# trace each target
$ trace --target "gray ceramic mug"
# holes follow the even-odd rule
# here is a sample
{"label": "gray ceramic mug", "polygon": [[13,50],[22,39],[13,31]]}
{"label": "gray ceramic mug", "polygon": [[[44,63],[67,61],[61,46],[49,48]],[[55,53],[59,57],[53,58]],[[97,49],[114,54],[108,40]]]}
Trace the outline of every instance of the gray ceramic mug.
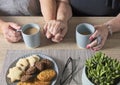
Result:
{"label": "gray ceramic mug", "polygon": [[32,23],[28,24],[27,24],[21,27],[23,28],[21,30],[22,36],[26,46],[31,48],[35,48],[40,46],[40,29],[39,25]]}
{"label": "gray ceramic mug", "polygon": [[82,23],[78,25],[77,24],[76,31],[76,42],[78,46],[78,47],[82,48],[86,48],[87,44],[91,43],[90,42],[89,38],[95,31],[95,29],[93,25],[86,23]]}

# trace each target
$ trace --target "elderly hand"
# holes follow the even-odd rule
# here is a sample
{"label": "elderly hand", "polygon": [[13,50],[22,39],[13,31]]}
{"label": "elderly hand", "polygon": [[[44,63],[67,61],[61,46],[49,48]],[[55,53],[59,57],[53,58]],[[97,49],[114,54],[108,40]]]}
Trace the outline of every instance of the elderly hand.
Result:
{"label": "elderly hand", "polygon": [[[93,27],[97,28],[96,29],[96,32],[95,30],[94,34],[91,35],[89,39],[92,41],[91,43],[87,45],[88,50],[90,48],[95,51],[99,50],[104,46],[106,39],[107,41],[108,33],[108,29],[106,25],[97,25]],[[97,37],[101,37],[101,42],[98,41]]]}
{"label": "elderly hand", "polygon": [[0,27],[2,31],[4,36],[7,40],[7,41],[12,42],[19,42],[17,41],[21,40],[21,36],[20,32],[15,31],[18,29],[20,29],[20,25],[19,27],[16,23],[10,22],[4,22],[3,20],[0,24],[1,24]]}
{"label": "elderly hand", "polygon": [[68,26],[67,22],[64,22],[60,20],[52,20],[48,22],[47,22],[44,27],[44,32],[47,38],[52,40],[54,42],[58,42],[62,41],[64,37],[67,32],[68,29],[67,24]]}

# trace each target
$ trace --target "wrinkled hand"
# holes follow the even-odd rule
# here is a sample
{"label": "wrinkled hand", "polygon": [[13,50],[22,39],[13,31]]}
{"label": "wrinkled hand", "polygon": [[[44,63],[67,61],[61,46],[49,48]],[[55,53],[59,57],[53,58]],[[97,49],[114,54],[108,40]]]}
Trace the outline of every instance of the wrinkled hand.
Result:
{"label": "wrinkled hand", "polygon": [[64,37],[67,32],[68,28],[67,26],[68,26],[67,22],[64,22],[60,20],[51,20],[45,24],[44,28],[44,32],[47,38],[52,40],[54,42],[58,42],[62,41]]}
{"label": "wrinkled hand", "polygon": [[[104,25],[97,25],[93,27],[97,28],[96,29],[96,32],[95,30],[94,34],[91,35],[89,39],[92,41],[91,43],[87,45],[88,50],[90,48],[95,51],[99,50],[104,46],[106,39],[107,41],[108,33],[108,28]],[[101,37],[101,41],[98,45],[98,40],[96,38],[100,36]]]}
{"label": "wrinkled hand", "polygon": [[20,25],[19,27],[16,23],[10,22],[2,22],[0,27],[2,31],[4,36],[7,40],[7,41],[12,42],[19,42],[17,41],[21,40],[21,36],[20,32],[15,31],[18,29],[20,29]]}

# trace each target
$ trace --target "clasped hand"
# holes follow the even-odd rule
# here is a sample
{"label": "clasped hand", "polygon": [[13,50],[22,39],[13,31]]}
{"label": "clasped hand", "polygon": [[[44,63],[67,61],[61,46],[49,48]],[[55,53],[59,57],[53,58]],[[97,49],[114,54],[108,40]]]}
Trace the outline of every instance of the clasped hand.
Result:
{"label": "clasped hand", "polygon": [[67,33],[68,28],[67,24],[68,26],[67,22],[66,22],[59,20],[51,20],[45,24],[44,29],[44,33],[48,39],[50,39],[54,42],[58,42],[62,41],[66,33]]}

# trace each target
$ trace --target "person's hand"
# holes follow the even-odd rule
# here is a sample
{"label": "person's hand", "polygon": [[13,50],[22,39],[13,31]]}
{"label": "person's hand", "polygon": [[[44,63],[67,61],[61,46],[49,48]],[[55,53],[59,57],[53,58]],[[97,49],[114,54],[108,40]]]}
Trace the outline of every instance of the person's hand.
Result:
{"label": "person's hand", "polygon": [[[96,29],[96,32],[95,30],[94,34],[91,35],[89,39],[92,41],[90,44],[88,44],[86,48],[90,49],[88,48],[90,48],[95,51],[99,50],[104,46],[106,39],[107,41],[108,33],[108,28],[104,25],[97,25],[93,27],[97,28]],[[96,38],[100,37],[101,39],[101,41]]]}
{"label": "person's hand", "polygon": [[19,42],[17,41],[21,40],[21,36],[20,32],[15,31],[19,29],[20,29],[20,25],[19,27],[16,23],[10,22],[6,22],[2,21],[0,24],[1,24],[0,27],[4,36],[7,40],[7,41],[12,42]]}
{"label": "person's hand", "polygon": [[67,32],[68,28],[67,26],[68,26],[67,22],[64,22],[60,20],[51,20],[45,24],[44,28],[44,32],[47,38],[52,40],[54,42],[58,42],[62,41],[64,37]]}

